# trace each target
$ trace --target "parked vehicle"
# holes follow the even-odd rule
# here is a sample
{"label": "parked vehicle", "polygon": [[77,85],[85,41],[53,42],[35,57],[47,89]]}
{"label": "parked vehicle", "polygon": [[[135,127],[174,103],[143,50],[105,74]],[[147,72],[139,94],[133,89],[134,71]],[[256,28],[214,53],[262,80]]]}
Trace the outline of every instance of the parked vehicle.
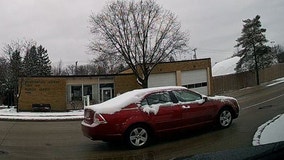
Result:
{"label": "parked vehicle", "polygon": [[220,96],[208,97],[183,87],[173,86],[175,87],[161,87],[135,90],[127,92],[105,102],[91,106],[86,107],[84,113],[84,119],[81,124],[83,133],[87,137],[93,140],[102,140],[106,141],[123,140],[132,148],[141,148],[147,146],[153,136],[158,136],[166,132],[170,132],[185,129],[194,129],[198,126],[215,123],[221,128],[226,128],[230,126],[233,119],[237,118],[239,114],[239,106],[237,100],[231,97]]}

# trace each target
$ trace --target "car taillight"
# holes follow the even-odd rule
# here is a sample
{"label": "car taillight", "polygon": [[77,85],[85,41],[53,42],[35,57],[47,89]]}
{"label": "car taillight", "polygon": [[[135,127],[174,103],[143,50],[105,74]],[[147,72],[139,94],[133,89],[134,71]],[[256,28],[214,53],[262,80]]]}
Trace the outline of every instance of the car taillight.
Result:
{"label": "car taillight", "polygon": [[101,114],[97,113],[95,113],[94,116],[94,121],[93,122],[97,124],[106,124],[107,122]]}
{"label": "car taillight", "polygon": [[94,115],[94,111],[87,109],[84,111],[84,121],[89,124],[92,124],[93,123]]}

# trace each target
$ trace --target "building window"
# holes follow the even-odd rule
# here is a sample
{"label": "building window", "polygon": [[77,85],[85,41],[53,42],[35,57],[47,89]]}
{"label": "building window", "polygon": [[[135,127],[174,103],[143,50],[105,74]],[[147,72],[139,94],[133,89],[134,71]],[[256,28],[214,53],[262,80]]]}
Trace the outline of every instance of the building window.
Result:
{"label": "building window", "polygon": [[84,97],[85,96],[89,95],[89,97],[93,104],[94,103],[98,103],[103,102],[109,99],[113,98],[114,92],[114,84],[112,83],[108,83],[104,84],[89,84],[83,85],[85,84],[69,85],[67,86],[68,92],[68,98],[67,96],[68,101],[83,101]]}
{"label": "building window", "polygon": [[207,86],[207,82],[200,82],[202,83],[198,83],[183,85],[183,86],[190,89],[192,88],[196,88],[203,87]]}
{"label": "building window", "polygon": [[83,100],[83,96],[85,96],[89,95],[90,100],[94,99],[93,98],[92,93],[93,95],[92,89],[92,85],[82,85],[78,86],[71,86],[71,100],[74,101],[81,101]]}
{"label": "building window", "polygon": [[92,93],[92,85],[84,85],[83,88],[83,96],[85,96],[89,95],[90,100],[92,100],[92,96],[93,98]]}
{"label": "building window", "polygon": [[100,84],[100,102],[103,102],[108,100],[112,98],[113,98],[114,93],[114,89],[112,88],[114,88],[114,84],[113,83],[109,83],[107,84]]}
{"label": "building window", "polygon": [[71,86],[71,100],[74,101],[82,101],[82,86]]}

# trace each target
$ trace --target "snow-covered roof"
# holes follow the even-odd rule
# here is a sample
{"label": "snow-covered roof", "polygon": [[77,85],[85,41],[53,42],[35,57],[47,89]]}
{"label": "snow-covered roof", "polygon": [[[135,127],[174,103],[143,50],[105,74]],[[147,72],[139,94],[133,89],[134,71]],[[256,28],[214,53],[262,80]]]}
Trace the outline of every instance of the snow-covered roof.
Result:
{"label": "snow-covered roof", "polygon": [[131,91],[127,92],[109,100],[102,103],[89,106],[86,107],[86,109],[91,109],[97,112],[97,113],[112,114],[116,112],[121,110],[122,108],[127,106],[133,103],[137,103],[141,101],[147,94],[151,93],[165,90],[178,89],[186,89],[185,87],[175,86],[168,86],[166,87],[158,87],[142,89],[138,89]]}
{"label": "snow-covered roof", "polygon": [[216,64],[212,67],[212,76],[218,76],[232,74],[236,73],[235,69],[236,67],[236,65],[240,59],[240,57],[236,57],[238,56],[234,57],[233,57],[220,62]]}

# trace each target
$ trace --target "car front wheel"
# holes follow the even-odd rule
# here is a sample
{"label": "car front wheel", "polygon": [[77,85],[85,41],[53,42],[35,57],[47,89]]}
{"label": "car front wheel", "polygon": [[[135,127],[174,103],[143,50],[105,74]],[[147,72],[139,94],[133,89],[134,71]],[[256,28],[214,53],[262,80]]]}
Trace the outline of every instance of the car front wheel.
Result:
{"label": "car front wheel", "polygon": [[145,147],[149,143],[150,139],[150,134],[148,128],[142,125],[137,125],[128,129],[127,133],[126,134],[126,139],[128,144],[131,148],[136,149]]}
{"label": "car front wheel", "polygon": [[221,128],[226,128],[230,126],[232,122],[233,118],[232,120],[232,114],[230,110],[228,109],[224,109],[220,111],[218,118],[218,123]]}

